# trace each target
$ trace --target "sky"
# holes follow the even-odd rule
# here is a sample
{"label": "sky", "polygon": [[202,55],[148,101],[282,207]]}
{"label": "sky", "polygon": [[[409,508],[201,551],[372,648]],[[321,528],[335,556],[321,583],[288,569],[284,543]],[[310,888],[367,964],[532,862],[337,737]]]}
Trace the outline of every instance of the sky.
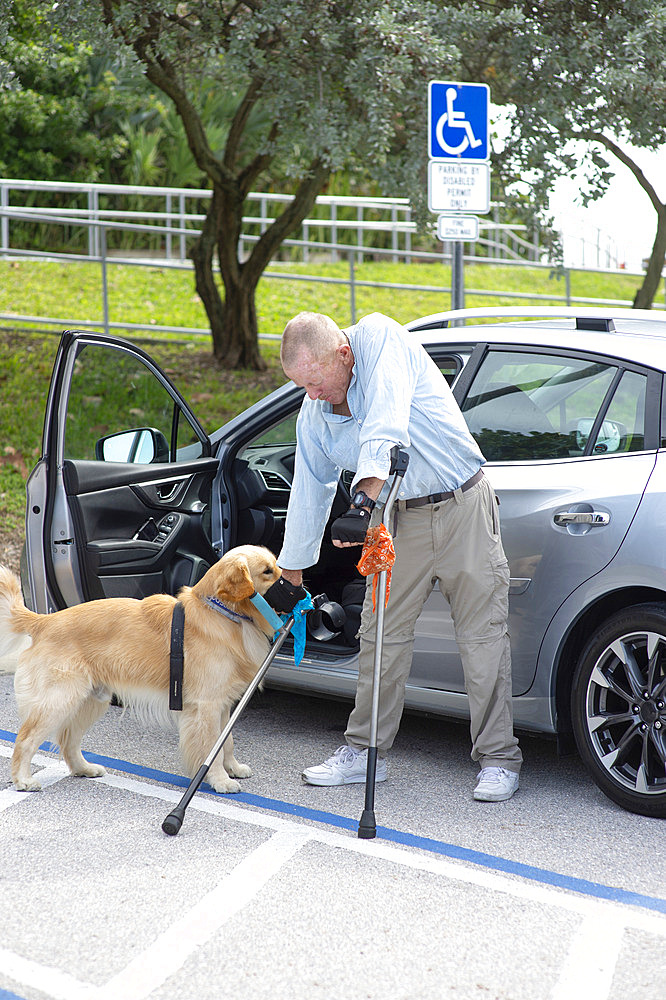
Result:
{"label": "sky", "polygon": [[[579,185],[568,178],[562,178],[557,184],[550,203],[556,226],[563,234],[565,264],[573,266],[606,267],[624,264],[629,271],[642,271],[642,261],[650,255],[656,232],[657,216],[647,195],[625,165],[608,155],[616,174],[605,196],[583,209],[578,200]],[[666,203],[666,147],[655,153],[626,147],[656,191],[661,201]]]}

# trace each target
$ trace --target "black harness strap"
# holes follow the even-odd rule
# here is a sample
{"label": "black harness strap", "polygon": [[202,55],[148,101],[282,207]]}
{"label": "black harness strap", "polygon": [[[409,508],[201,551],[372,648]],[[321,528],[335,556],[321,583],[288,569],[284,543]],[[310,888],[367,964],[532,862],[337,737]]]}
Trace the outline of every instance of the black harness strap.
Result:
{"label": "black harness strap", "polygon": [[169,710],[182,711],[182,695],[184,660],[183,648],[185,615],[183,605],[177,601],[173,610],[171,632],[170,655],[170,676],[169,699]]}

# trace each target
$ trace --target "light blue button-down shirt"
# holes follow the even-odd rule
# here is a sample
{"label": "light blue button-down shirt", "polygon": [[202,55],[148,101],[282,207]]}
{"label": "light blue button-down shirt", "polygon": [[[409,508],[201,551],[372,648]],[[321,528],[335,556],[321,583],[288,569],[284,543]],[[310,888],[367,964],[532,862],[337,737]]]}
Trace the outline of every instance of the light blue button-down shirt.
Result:
{"label": "light blue button-down shirt", "polygon": [[[376,313],[363,318],[358,324],[345,330],[355,359],[346,399],[352,416],[334,414],[330,403],[305,397],[297,423],[297,446],[294,476],[286,522],[284,543],[278,561],[282,569],[304,569],[315,564],[342,469],[355,470],[354,483],[369,477],[388,479],[391,449],[397,444],[409,453],[409,464],[398,497],[407,499],[458,488],[478,471],[485,460],[468,428],[443,375],[414,334],[387,317]],[[385,499],[389,488],[386,484],[379,500]]]}

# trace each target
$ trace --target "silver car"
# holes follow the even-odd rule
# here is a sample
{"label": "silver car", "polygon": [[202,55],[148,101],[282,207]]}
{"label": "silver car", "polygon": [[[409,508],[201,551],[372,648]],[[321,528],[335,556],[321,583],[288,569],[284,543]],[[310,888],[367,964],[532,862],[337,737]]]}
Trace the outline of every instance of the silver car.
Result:
{"label": "silver car", "polygon": [[[487,460],[486,470],[500,498],[503,539],[511,569],[510,608],[515,728],[555,736],[563,752],[576,746],[597,786],[622,808],[666,818],[666,451],[666,319],[648,312],[512,309],[441,313],[408,324],[446,375]],[[92,599],[119,596],[141,597],[195,583],[222,552],[239,543],[263,544],[279,552],[294,465],[295,421],[304,392],[289,382],[208,436],[181,395],[150,357],[132,343],[87,332],[64,332],[59,346],[47,403],[42,456],[29,478],[23,584],[29,606],[44,613]],[[348,613],[344,631],[323,641],[309,640],[299,667],[284,646],[269,674],[272,685],[314,694],[353,697],[357,670],[356,629],[364,584],[355,566],[358,552],[334,548],[326,536],[318,563],[305,573],[308,589],[342,603]],[[436,589],[419,619],[406,707],[462,719],[469,710],[448,605]],[[352,472],[342,470],[331,519],[348,507]],[[479,322],[480,317],[505,313],[513,322]]]}

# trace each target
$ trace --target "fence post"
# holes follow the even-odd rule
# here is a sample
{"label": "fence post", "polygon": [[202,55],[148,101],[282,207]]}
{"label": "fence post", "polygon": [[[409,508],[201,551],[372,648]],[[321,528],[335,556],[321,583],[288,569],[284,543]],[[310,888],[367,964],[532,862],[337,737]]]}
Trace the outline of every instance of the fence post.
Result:
{"label": "fence post", "polygon": [[568,308],[571,304],[571,276],[569,268],[565,268],[565,274],[566,296],[566,304]]}
{"label": "fence post", "polygon": [[[100,245],[101,270],[102,278],[103,319],[105,337],[109,335],[109,317],[108,296],[106,239],[105,229],[103,224],[95,234]],[[96,231],[98,227],[95,227]]]}
{"label": "fence post", "polygon": [[[3,213],[0,228],[0,247],[4,253],[9,249],[9,218]],[[3,210],[8,208],[9,202],[9,192],[6,184],[0,185],[0,206]]]}
{"label": "fence post", "polygon": [[172,236],[171,232],[172,228],[172,197],[170,193],[165,196],[165,205],[167,217],[166,222],[165,251],[166,260],[171,260],[172,240]]}
{"label": "fence post", "polygon": [[[364,258],[362,250],[364,245],[363,228],[358,226],[357,231],[357,244],[361,249],[359,255],[359,262],[362,263]],[[357,221],[361,223],[364,219],[364,209],[362,205],[357,205]]]}
{"label": "fence post", "polygon": [[[408,228],[405,237],[406,263],[411,265],[411,256],[409,252],[411,249],[411,232]],[[405,220],[408,225],[411,221],[411,208],[408,208],[405,219]]]}
{"label": "fence post", "polygon": [[[97,220],[97,215],[98,197],[96,188],[91,186],[88,190],[88,212],[90,220]],[[88,256],[93,257],[98,256],[97,247],[98,240],[97,227],[91,224],[88,228]]]}
{"label": "fence post", "polygon": [[350,251],[349,255],[350,275],[350,303],[351,323],[353,326],[356,322],[356,307],[355,284],[355,255],[354,251]]}
{"label": "fence post", "polygon": [[185,213],[185,197],[182,193],[179,197],[179,227],[181,231],[180,240],[180,261],[184,262],[186,258],[186,238],[183,232],[185,228],[185,221],[184,217]]}
{"label": "fence post", "polygon": [[[331,244],[338,244],[337,210],[337,204],[333,201],[330,206],[331,236]],[[334,248],[331,253],[331,262],[337,262],[339,258],[338,250]]]}

